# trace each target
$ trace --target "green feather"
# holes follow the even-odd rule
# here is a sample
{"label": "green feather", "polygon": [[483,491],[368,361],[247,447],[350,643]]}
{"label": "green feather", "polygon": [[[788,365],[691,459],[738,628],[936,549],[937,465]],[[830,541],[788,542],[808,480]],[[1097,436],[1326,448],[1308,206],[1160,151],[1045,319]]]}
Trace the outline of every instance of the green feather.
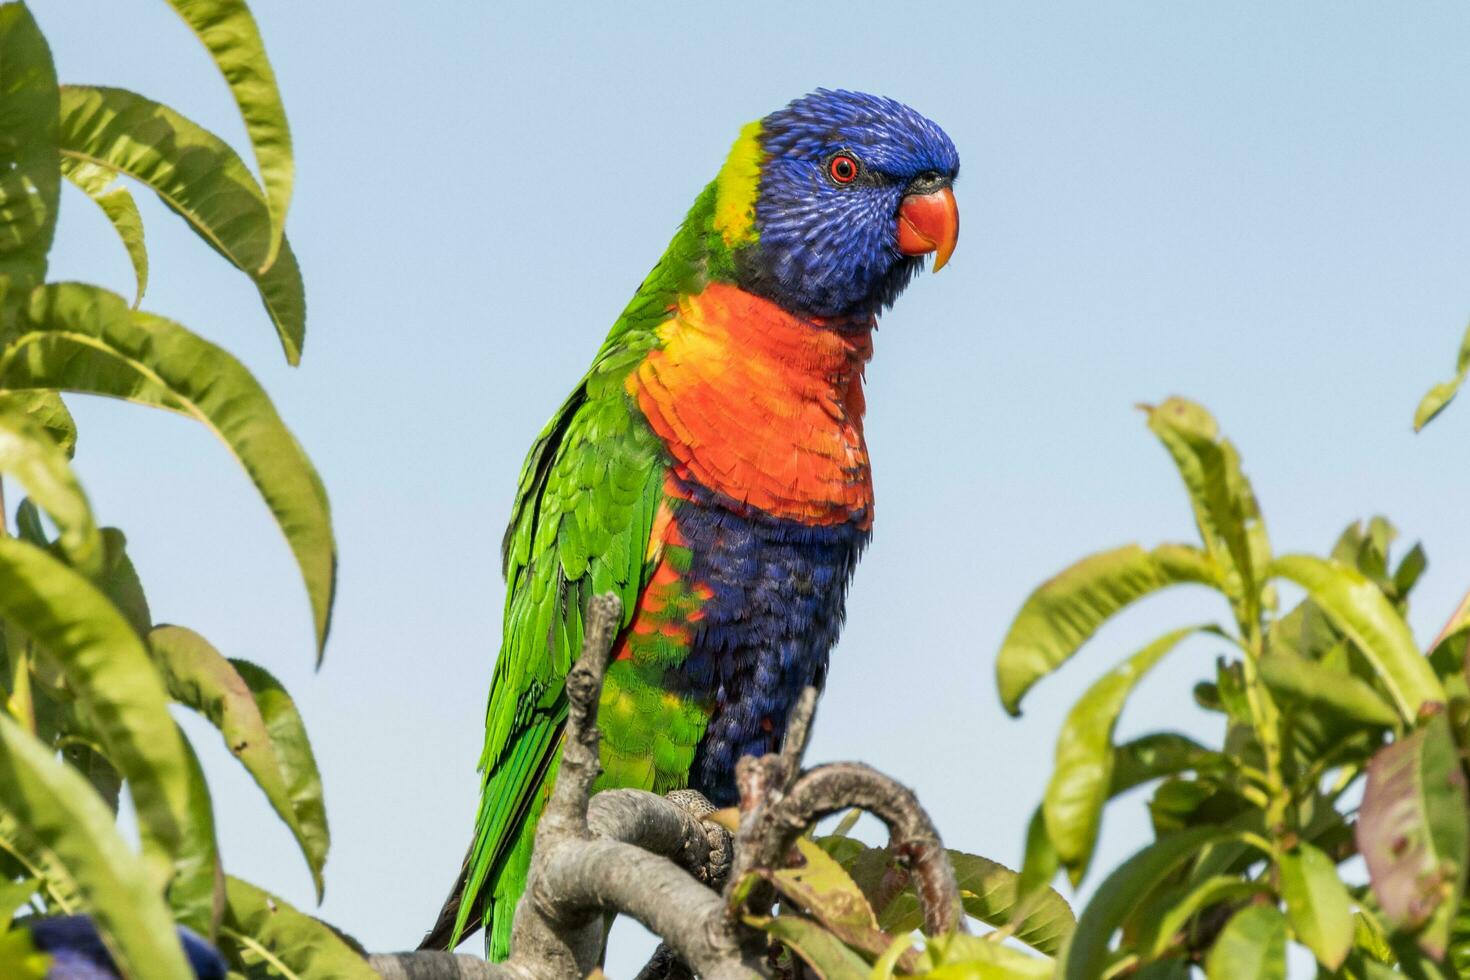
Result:
{"label": "green feather", "polygon": [[[709,269],[728,265],[728,251],[714,227],[716,189],[713,184],[702,193],[665,254],[612,329],[587,374],[536,439],[524,465],[502,551],[507,590],[503,635],[487,708],[486,741],[481,760],[482,788],[475,833],[450,946],[457,945],[481,896],[489,956],[497,961],[508,955],[511,915],[526,882],[535,827],[555,776],[566,715],[565,677],[581,647],[584,611],[590,595],[612,590],[624,601],[624,627],[630,621],[652,568],[647,561],[650,534],[664,493],[667,460],[659,442],[633,406],[624,386],[628,374],[660,343],[655,330],[670,316],[679,296],[703,289]],[[655,662],[611,665],[600,712],[605,773],[598,786],[629,786],[662,792],[685,784],[708,711],[662,690],[663,671],[687,653],[675,640],[659,641]],[[677,567],[688,568],[688,554],[674,556]]]}

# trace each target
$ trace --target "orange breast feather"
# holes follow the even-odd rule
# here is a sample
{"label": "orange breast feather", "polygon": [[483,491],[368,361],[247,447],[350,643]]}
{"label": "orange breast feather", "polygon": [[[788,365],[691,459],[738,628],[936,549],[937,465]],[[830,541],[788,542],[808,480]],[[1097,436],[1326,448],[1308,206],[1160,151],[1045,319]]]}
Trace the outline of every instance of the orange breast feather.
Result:
{"label": "orange breast feather", "polygon": [[678,475],[773,516],[819,526],[855,520],[865,527],[871,524],[873,499],[869,462],[862,430],[864,365],[871,355],[871,325],[838,327],[795,317],[770,302],[727,285],[713,284],[696,296],[683,298],[673,316],[659,331],[663,342],[628,378],[627,389],[674,459]]}

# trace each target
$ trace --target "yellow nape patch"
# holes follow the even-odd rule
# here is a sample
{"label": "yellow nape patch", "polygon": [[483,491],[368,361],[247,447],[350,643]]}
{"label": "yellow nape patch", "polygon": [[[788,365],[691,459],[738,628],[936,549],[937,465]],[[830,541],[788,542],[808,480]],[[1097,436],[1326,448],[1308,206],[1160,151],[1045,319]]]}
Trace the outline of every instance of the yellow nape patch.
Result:
{"label": "yellow nape patch", "polygon": [[757,120],[743,127],[716,179],[716,200],[714,218],[714,226],[721,234],[726,245],[732,247],[753,242],[757,239],[754,218],[763,153],[760,143],[761,123]]}

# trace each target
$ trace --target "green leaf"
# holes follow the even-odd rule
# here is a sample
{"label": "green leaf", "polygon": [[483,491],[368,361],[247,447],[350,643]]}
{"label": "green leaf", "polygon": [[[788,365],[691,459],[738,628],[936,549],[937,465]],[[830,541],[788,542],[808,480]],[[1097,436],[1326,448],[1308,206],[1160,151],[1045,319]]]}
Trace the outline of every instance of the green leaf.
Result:
{"label": "green leaf", "polygon": [[1333,624],[1356,645],[1378,673],[1403,718],[1412,723],[1425,703],[1446,703],[1446,696],[1427,659],[1419,653],[1407,624],[1376,585],[1356,570],[1334,562],[1307,555],[1286,555],[1271,563],[1270,576],[1287,578],[1304,588]]}
{"label": "green leaf", "polygon": [[0,385],[67,389],[177,407],[218,433],[246,469],[282,529],[302,571],[315,620],[318,660],[326,640],[335,585],[336,559],[329,508],[322,482],[301,447],[280,419],[266,394],[246,369],[226,352],[167,320],[127,308],[120,296],[81,284],[57,284],[36,290],[31,299],[28,331],[0,352]]}
{"label": "green leaf", "polygon": [[183,839],[175,864],[175,874],[166,895],[178,921],[213,941],[224,910],[225,892],[225,877],[217,846],[211,797],[203,771],[187,737],[181,730],[179,736],[184,746],[189,764],[189,821],[185,824]]}
{"label": "green leaf", "polygon": [[130,191],[124,185],[112,186],[117,174],[110,168],[74,157],[64,157],[61,164],[63,174],[101,209],[118,235],[133,267],[136,289],[132,307],[139,305],[146,289],[148,277],[148,258],[141,215]]}
{"label": "green leaf", "polygon": [[1470,328],[1467,328],[1458,352],[1455,377],[1430,388],[1417,407],[1414,418],[1414,428],[1417,433],[1442,411],[1456,395],[1470,370]]}
{"label": "green leaf", "polygon": [[71,564],[84,574],[93,575],[100,571],[103,558],[103,543],[86,497],[63,451],[40,424],[22,412],[0,407],[0,473],[12,476],[27,493],[32,501],[51,516],[60,533],[59,546]]}
{"label": "green leaf", "polygon": [[[1003,865],[980,856],[950,849],[948,855],[960,889],[962,903],[966,914],[992,926],[1008,928],[1016,939],[1043,953],[1054,955],[1075,926],[1075,919],[1068,903],[1044,882],[1023,903],[1020,899],[1021,876]],[[884,931],[896,934],[921,928],[922,912],[913,890],[908,888],[880,914],[879,923]]]}
{"label": "green leaf", "polygon": [[1171,632],[1142,649],[1091,686],[1074,705],[1063,723],[1056,746],[1054,770],[1042,804],[1046,829],[1075,885],[1084,875],[1096,843],[1103,806],[1108,798],[1114,757],[1112,739],[1117,720],[1131,691],[1149,670],[1199,627],[1188,627]]}
{"label": "green leaf", "polygon": [[168,709],[163,684],[137,634],[97,587],[44,551],[14,538],[0,538],[0,616],[15,624],[53,655],[79,709],[96,733],[110,759],[128,781],[149,859],[161,884],[171,875],[171,857],[177,854],[188,812],[187,757]]}
{"label": "green leaf", "polygon": [[53,752],[0,712],[0,805],[45,853],[52,873],[65,874],[64,888],[82,896],[117,963],[126,975],[161,980],[190,980],[193,976],[178,942],[169,913],[150,878],[114,828],[113,815],[80,776],[55,758]]}
{"label": "green leaf", "polygon": [[1146,405],[1149,426],[1170,453],[1189,494],[1201,538],[1210,557],[1224,571],[1227,590],[1237,601],[1255,590],[1258,570],[1256,563],[1270,558],[1265,530],[1251,489],[1240,468],[1238,455],[1228,440],[1221,439],[1216,421],[1201,405],[1175,396],[1155,407]]}
{"label": "green leaf", "polygon": [[1281,895],[1286,905],[1287,916],[1296,938],[1311,950],[1321,964],[1329,970],[1337,970],[1353,946],[1354,928],[1350,897],[1338,874],[1336,864],[1323,851],[1303,841],[1293,850],[1282,854],[1278,862]]}
{"label": "green leaf", "polygon": [[1170,732],[1148,734],[1116,746],[1113,751],[1112,774],[1108,793],[1109,799],[1151,780],[1188,771],[1213,772],[1229,768],[1229,760],[1220,753],[1208,749],[1187,737]]}
{"label": "green leaf", "polygon": [[232,659],[230,663],[250,690],[259,709],[284,778],[292,812],[296,813],[302,849],[313,866],[320,901],[322,887],[319,870],[329,850],[330,838],[320,776],[305,728],[294,702],[279,681],[263,668],[244,660]]}
{"label": "green leaf", "polygon": [[997,683],[1003,705],[1010,714],[1018,716],[1020,701],[1031,686],[1065,662],[1114,614],[1141,598],[1167,586],[1188,582],[1211,585],[1217,583],[1217,574],[1209,559],[1197,549],[1180,545],[1164,545],[1149,553],[1134,544],[1086,557],[1037,588],[1024,603],[1003,642],[996,664]]}
{"label": "green leaf", "polygon": [[29,877],[16,881],[0,881],[0,935],[9,929],[15,913],[27,903],[40,887],[40,880],[36,877]]}
{"label": "green leaf", "polygon": [[[148,642],[173,698],[202,714],[218,729],[230,751],[248,771],[300,845],[319,896],[324,888],[321,873],[325,861],[328,837],[324,822],[312,827],[311,822],[323,818],[319,788],[320,780],[309,752],[296,762],[309,768],[312,782],[319,790],[304,799],[305,809],[299,813],[288,789],[286,772],[252,691],[237,669],[196,632],[177,626],[161,626],[149,632]],[[293,722],[292,738],[305,738],[304,728],[298,730]],[[281,707],[290,714],[295,708]]]}
{"label": "green leaf", "polygon": [[783,944],[806,963],[820,980],[869,980],[870,969],[865,960],[847,946],[837,937],[817,923],[794,915],[782,915],[774,918],[747,916],[743,918],[746,924],[760,929]]}
{"label": "green leaf", "polygon": [[1113,934],[1157,885],[1206,845],[1235,835],[1228,827],[1204,826],[1189,829],[1158,839],[1120,865],[1101,883],[1078,920],[1076,928],[1058,960],[1057,973],[1058,980],[1095,980],[1103,975],[1109,956],[1109,942]]}
{"label": "green leaf", "polygon": [[210,52],[229,85],[243,119],[262,178],[271,219],[272,237],[261,271],[268,269],[278,255],[294,180],[294,166],[291,138],[282,100],[256,22],[244,0],[169,0],[171,5],[187,23]]}
{"label": "green leaf", "polygon": [[0,410],[20,411],[28,415],[41,426],[69,459],[74,456],[77,438],[75,422],[60,395],[54,391],[34,390],[0,391]]}
{"label": "green leaf", "polygon": [[1206,974],[1209,980],[1285,980],[1287,923],[1279,909],[1271,905],[1250,905],[1235,914],[1223,929],[1206,958]]}
{"label": "green leaf", "polygon": [[880,932],[877,920],[864,894],[838,863],[811,839],[803,837],[797,840],[796,847],[803,861],[803,865],[768,872],[767,877],[784,898],[807,912],[845,945],[863,950],[876,957],[882,954],[891,943],[891,938]]}
{"label": "green leaf", "polygon": [[85,86],[62,86],[59,142],[63,156],[106,166],[148,186],[212,248],[252,279],[272,320],[289,364],[299,362],[305,331],[305,298],[299,267],[287,241],[283,239],[274,262],[269,262],[275,233],[269,208],[253,175],[226,142],[167,107],[122,89]]}
{"label": "green leaf", "polygon": [[990,938],[957,933],[945,937],[932,937],[927,940],[923,960],[927,971],[920,975],[927,980],[1047,980],[1053,976],[1053,962],[1048,959],[1035,957],[1008,947]]}
{"label": "green leaf", "polygon": [[1356,843],[1367,864],[1373,893],[1386,920],[1395,929],[1419,929],[1418,944],[1437,960],[1444,956],[1454,918],[1464,892],[1470,832],[1465,777],[1446,714],[1435,713],[1414,733],[1379,751],[1367,766],[1367,782],[1356,828]]}
{"label": "green leaf", "polygon": [[327,925],[297,910],[279,898],[233,876],[228,876],[226,883],[226,911],[220,930],[221,948],[237,971],[247,969],[246,957],[265,964],[285,980],[379,980],[377,973]]}
{"label": "green leaf", "polygon": [[57,146],[58,91],[54,67],[46,41],[24,3],[9,3],[0,8],[0,65],[4,66],[4,111],[0,115],[0,143],[4,148],[4,166],[0,173],[0,275],[9,279],[13,287],[34,285],[43,279],[57,216],[61,179]]}
{"label": "green leaf", "polygon": [[84,900],[75,880],[57,854],[45,846],[29,828],[21,826],[17,817],[0,802],[0,854],[7,859],[6,863],[18,865],[24,874],[39,879],[44,890],[49,912],[69,915],[82,907]]}
{"label": "green leaf", "polygon": [[1190,920],[1202,911],[1225,902],[1232,902],[1258,894],[1271,892],[1268,884],[1232,876],[1210,876],[1195,884],[1173,901],[1155,922],[1148,923],[1148,936],[1138,944],[1147,959],[1156,959],[1166,954],[1184,932]]}
{"label": "green leaf", "polygon": [[126,550],[126,536],[119,530],[111,527],[102,529],[106,555],[103,572],[96,580],[96,584],[118,609],[140,638],[145,638],[152,627],[151,611],[135,568]]}
{"label": "green leaf", "polygon": [[1382,698],[1372,686],[1346,672],[1333,669],[1311,660],[1281,651],[1276,651],[1259,659],[1258,664],[1262,679],[1273,692],[1282,698],[1322,706],[1355,720],[1372,726],[1397,727],[1401,720],[1397,711]]}
{"label": "green leaf", "polygon": [[1029,910],[1049,888],[1060,867],[1060,858],[1046,830],[1041,809],[1038,805],[1028,823],[1024,847],[1023,863],[1018,878],[1018,900],[1024,909]]}

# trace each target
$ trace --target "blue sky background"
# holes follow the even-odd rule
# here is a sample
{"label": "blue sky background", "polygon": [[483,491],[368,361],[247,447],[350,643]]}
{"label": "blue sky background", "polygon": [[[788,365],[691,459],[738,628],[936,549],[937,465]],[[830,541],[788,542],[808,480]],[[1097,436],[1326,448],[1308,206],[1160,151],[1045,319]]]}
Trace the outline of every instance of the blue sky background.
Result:
{"label": "blue sky background", "polygon": [[[1166,627],[1227,614],[1207,597],[1179,591],[1129,612],[1030,698],[1019,722],[1003,716],[992,685],[993,653],[1032,586],[1088,551],[1190,537],[1190,511],[1170,465],[1132,405],[1178,392],[1205,402],[1242,450],[1278,550],[1325,550],[1348,520],[1385,512],[1431,556],[1411,618],[1427,641],[1470,583],[1470,516],[1464,502],[1470,406],[1457,405],[1418,438],[1409,423],[1421,391],[1448,373],[1470,306],[1470,6],[1446,1],[1413,5],[1232,3],[882,4],[492,4],[255,0],[294,130],[298,176],[289,229],[306,276],[310,314],[303,366],[287,369],[252,289],[153,199],[141,197],[154,271],[146,305],[229,347],[256,371],[319,467],[331,494],[341,555],[341,591],[324,668],[314,673],[307,606],[286,547],[240,469],[202,427],[145,409],[73,400],[82,431],[77,464],[102,520],[126,528],[157,619],[196,627],[228,654],[259,660],[281,676],[304,711],[324,775],[334,841],[321,914],[378,950],[412,946],[435,913],[470,835],[483,714],[503,599],[497,549],[524,449],[575,380],[742,124],[819,85],[857,88],[904,99],[948,129],[962,156],[962,239],[949,269],[918,280],[883,322],[868,379],[870,441],[878,496],[876,538],[857,576],[810,757],[865,759],[914,785],[953,845],[1015,865],[1025,819],[1043,791],[1058,722],[1083,686]],[[243,146],[243,133],[225,87],[196,41],[162,2],[43,0],[34,4],[65,80],[123,85],[164,101]],[[310,881],[286,832],[210,731],[192,724],[215,794],[226,866],[309,908]],[[1213,738],[1217,726],[1193,707],[1188,690],[1220,651],[1203,642],[1179,650],[1134,694],[1122,734],[1173,727]],[[51,273],[131,291],[129,266],[99,211],[68,193]],[[1098,867],[1116,864],[1147,837],[1142,795],[1109,809]],[[610,972],[630,976],[646,942],[629,928],[616,936]]]}

